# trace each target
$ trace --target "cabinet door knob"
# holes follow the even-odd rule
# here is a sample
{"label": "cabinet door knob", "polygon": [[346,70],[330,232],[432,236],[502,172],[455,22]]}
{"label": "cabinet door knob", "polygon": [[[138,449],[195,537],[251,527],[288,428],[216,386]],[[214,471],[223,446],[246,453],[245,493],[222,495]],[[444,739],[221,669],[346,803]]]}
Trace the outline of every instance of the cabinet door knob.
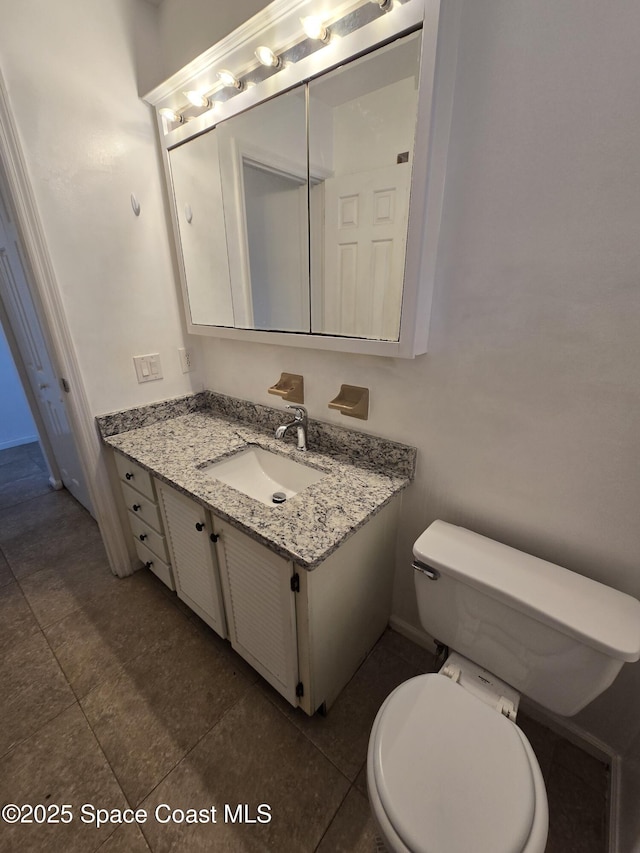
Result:
{"label": "cabinet door knob", "polygon": [[213,533],[211,533],[210,536],[210,540],[215,543],[217,542],[219,538],[219,534]]}
{"label": "cabinet door knob", "polygon": [[153,565],[153,561],[147,561],[145,564],[145,568],[150,569]]}
{"label": "cabinet door knob", "polygon": [[140,534],[139,537],[140,541],[144,541],[147,537],[149,535],[142,533],[144,534]]}
{"label": "cabinet door knob", "polygon": [[132,508],[134,512],[138,512],[141,508],[142,507],[138,504],[134,504],[133,503]]}
{"label": "cabinet door knob", "polygon": [[128,480],[128,481],[134,478],[134,476],[132,473],[128,472],[125,475],[126,480]]}
{"label": "cabinet door knob", "polygon": [[205,526],[204,523],[197,522],[195,525],[196,530],[200,532],[203,530],[204,530]]}

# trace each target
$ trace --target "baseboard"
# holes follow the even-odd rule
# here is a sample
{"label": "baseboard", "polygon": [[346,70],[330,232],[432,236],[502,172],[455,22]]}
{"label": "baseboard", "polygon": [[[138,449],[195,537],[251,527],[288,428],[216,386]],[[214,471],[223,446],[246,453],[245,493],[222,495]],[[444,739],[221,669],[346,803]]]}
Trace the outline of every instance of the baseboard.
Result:
{"label": "baseboard", "polygon": [[622,758],[618,755],[613,755],[610,765],[610,792],[608,838],[608,849],[609,853],[620,853],[620,832],[622,781]]}
{"label": "baseboard", "polygon": [[429,634],[396,616],[392,615],[388,621],[391,628],[417,645],[427,650],[433,654],[436,654],[435,641]]}
{"label": "baseboard", "polygon": [[38,441],[38,435],[34,435],[32,436],[23,436],[19,438],[11,439],[3,441],[0,441],[0,451],[24,445],[25,444],[30,444]]}

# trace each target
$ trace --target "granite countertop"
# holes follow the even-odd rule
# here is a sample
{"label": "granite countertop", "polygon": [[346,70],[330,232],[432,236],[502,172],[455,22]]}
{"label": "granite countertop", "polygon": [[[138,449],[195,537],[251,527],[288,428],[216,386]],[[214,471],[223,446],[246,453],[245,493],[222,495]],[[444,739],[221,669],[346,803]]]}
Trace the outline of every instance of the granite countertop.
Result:
{"label": "granite countertop", "polygon": [[[290,419],[288,413],[205,392],[177,401],[186,404],[162,410],[158,419],[157,405],[153,417],[138,417],[142,409],[97,418],[104,441],[163,481],[194,499],[231,524],[307,570],[313,570],[348,537],[371,518],[411,481],[415,464],[415,449],[361,433],[310,421],[309,436],[310,450],[302,454],[290,441],[278,441],[274,438],[273,421],[283,423]],[[232,455],[250,445],[255,445],[326,472],[323,478],[280,505],[268,506],[204,474],[199,468]]]}

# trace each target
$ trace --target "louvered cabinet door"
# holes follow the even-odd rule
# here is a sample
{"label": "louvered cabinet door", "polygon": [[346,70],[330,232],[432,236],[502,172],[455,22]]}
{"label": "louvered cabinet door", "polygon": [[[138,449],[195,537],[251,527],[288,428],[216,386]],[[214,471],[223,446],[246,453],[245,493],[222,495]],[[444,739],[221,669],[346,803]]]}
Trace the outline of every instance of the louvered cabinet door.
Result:
{"label": "louvered cabinet door", "polygon": [[216,517],[214,521],[219,538],[216,546],[220,568],[230,640],[235,650],[293,705],[297,707],[298,660],[296,626],[295,595],[291,588],[292,564]]}
{"label": "louvered cabinet door", "polygon": [[171,555],[177,595],[223,638],[227,636],[219,576],[210,539],[211,529],[209,514],[202,506],[161,482],[156,481],[157,489]]}

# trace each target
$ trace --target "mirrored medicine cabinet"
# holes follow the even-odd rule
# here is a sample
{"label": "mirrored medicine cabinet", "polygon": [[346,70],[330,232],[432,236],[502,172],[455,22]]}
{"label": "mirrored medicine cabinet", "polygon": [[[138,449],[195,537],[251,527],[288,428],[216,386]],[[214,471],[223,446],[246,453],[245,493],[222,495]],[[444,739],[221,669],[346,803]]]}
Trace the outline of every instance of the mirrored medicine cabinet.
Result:
{"label": "mirrored medicine cabinet", "polygon": [[[439,215],[438,185],[443,183],[455,64],[450,54],[442,64],[440,103],[434,101],[437,36],[445,31],[439,2],[409,0],[390,12],[365,10],[370,22],[274,72],[259,83],[238,86],[238,94],[203,110],[159,119],[188,330],[195,333],[337,350],[412,357],[425,349]],[[146,97],[157,109],[180,106],[178,88],[190,85],[183,74]],[[220,67],[211,55],[200,64]]]}

